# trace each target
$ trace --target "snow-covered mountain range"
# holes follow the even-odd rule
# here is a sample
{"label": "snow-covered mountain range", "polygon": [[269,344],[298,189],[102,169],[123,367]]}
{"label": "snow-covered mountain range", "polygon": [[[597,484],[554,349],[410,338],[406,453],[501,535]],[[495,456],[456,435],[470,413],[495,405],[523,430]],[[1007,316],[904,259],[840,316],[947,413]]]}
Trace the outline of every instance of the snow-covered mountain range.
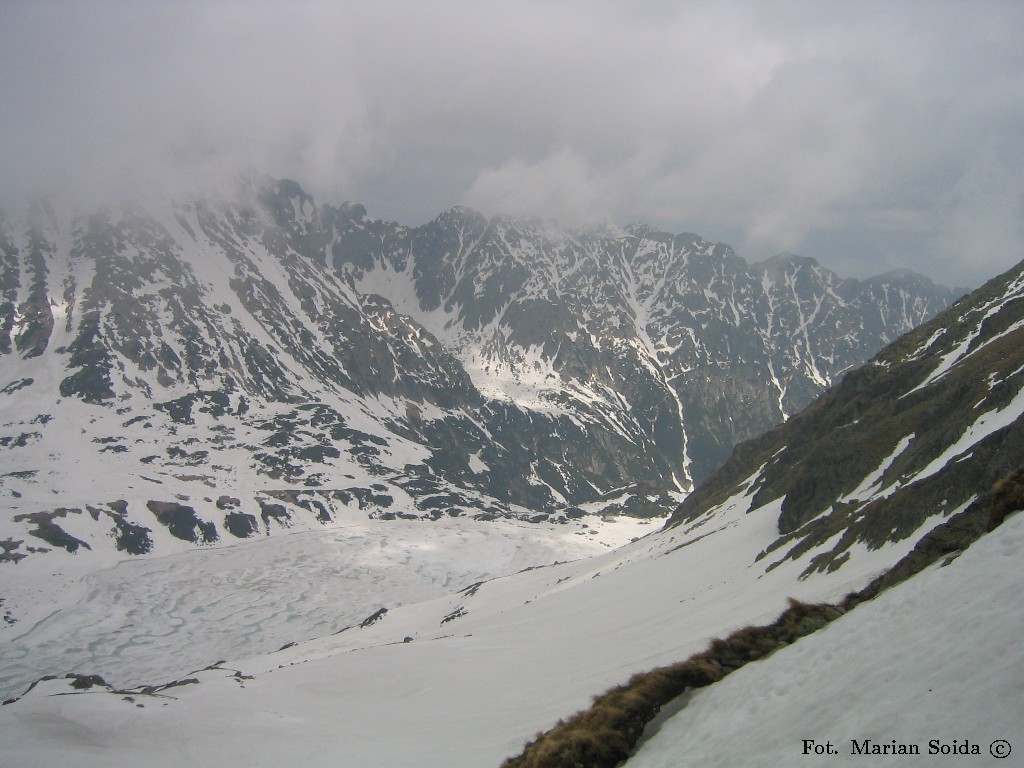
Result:
{"label": "snow-covered mountain range", "polygon": [[[537,734],[636,672],[679,661],[740,628],[772,621],[792,599],[843,604],[826,628],[735,672],[684,700],[628,763],[639,766],[784,764],[802,759],[807,740],[840,747],[831,764],[864,762],[850,744],[947,744],[931,761],[961,765],[964,758],[947,747],[966,742],[986,752],[1024,746],[1019,554],[1024,518],[1011,512],[1024,507],[1024,262],[893,343],[783,426],[737,446],[730,459],[687,498],[664,527],[602,554],[467,583],[457,555],[423,533],[451,525],[450,536],[522,525],[556,548],[558,538],[587,540],[556,524],[446,519],[430,524],[408,520],[352,522],[351,532],[380,534],[380,553],[389,534],[406,542],[404,573],[438,562],[454,577],[431,596],[389,586],[379,571],[360,571],[351,582],[354,592],[376,579],[377,611],[266,654],[225,654],[147,686],[84,676],[46,680],[0,712],[0,753],[17,765],[216,765],[496,766]],[[297,601],[288,586],[329,559],[284,552],[287,535],[233,547],[203,547],[156,558],[137,558],[90,578],[88,588],[63,600],[95,624],[152,620],[139,611],[156,584],[175,583],[171,634],[215,622],[244,648],[253,616],[221,600],[270,571],[276,578],[266,588],[280,613],[293,615],[298,632],[304,615],[328,622],[344,608],[311,588]],[[65,607],[29,630],[59,638],[71,612]],[[117,646],[117,655],[161,643],[156,632]],[[311,532],[303,550],[343,530]],[[873,765],[895,764],[903,755],[870,757]],[[39,568],[37,557],[23,560],[12,569]]]}
{"label": "snow-covered mountain range", "polygon": [[231,197],[66,214],[45,204],[0,218],[0,491],[10,513],[0,523],[5,561],[30,557],[40,549],[114,549],[132,555],[175,551],[178,542],[213,544],[280,530],[327,526],[351,506],[383,518],[462,516],[570,521],[592,512],[662,516],[728,455],[733,445],[782,421],[888,342],[948,305],[953,293],[913,274],[893,274],[861,282],[839,278],[812,260],[788,255],[749,265],[723,245],[642,228],[571,231],[536,222],[491,219],[459,207],[416,229],[372,219],[358,205],[318,205],[294,182],[254,179]]}

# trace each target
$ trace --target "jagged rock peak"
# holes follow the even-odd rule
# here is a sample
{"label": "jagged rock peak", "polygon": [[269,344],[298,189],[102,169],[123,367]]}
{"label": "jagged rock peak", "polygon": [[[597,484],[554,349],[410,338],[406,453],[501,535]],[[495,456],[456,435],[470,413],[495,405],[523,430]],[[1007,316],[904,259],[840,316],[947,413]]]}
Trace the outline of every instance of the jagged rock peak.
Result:
{"label": "jagged rock peak", "polygon": [[781,268],[796,267],[821,267],[820,263],[814,258],[790,252],[781,252],[762,262],[763,265]]}
{"label": "jagged rock peak", "polygon": [[488,221],[486,217],[481,213],[474,209],[463,205],[456,205],[438,215],[433,221],[439,224],[448,225],[463,226],[475,229],[481,229],[487,225]]}

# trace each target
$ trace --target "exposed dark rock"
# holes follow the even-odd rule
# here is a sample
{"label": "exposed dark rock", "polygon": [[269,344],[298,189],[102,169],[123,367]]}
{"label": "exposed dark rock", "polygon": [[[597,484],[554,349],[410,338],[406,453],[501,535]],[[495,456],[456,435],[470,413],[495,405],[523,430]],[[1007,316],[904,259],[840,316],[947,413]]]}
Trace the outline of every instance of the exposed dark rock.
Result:
{"label": "exposed dark rock", "polygon": [[16,436],[8,436],[0,437],[0,447],[9,448],[21,448],[26,447],[36,440],[40,439],[42,436],[39,432],[23,433]]}
{"label": "exposed dark rock", "polygon": [[69,534],[53,521],[57,517],[65,517],[69,514],[82,514],[82,509],[59,508],[51,512],[38,512],[13,516],[13,522],[29,521],[37,527],[29,531],[30,535],[36,536],[54,547],[60,547],[71,553],[76,552],[81,546],[91,550],[89,544]]}
{"label": "exposed dark rock", "polygon": [[[124,519],[127,513],[127,503],[123,501],[115,501],[107,505],[114,512],[106,511],[107,516],[114,522],[114,528],[111,532],[115,539],[116,548],[120,551],[124,551],[132,555],[145,555],[153,550],[153,542],[151,536],[151,529]],[[94,509],[90,507],[90,512]]]}
{"label": "exposed dark rock", "polygon": [[270,520],[273,519],[279,524],[287,528],[291,519],[291,515],[283,505],[265,502],[261,499],[257,499],[261,509],[261,517],[264,525],[269,531]]}
{"label": "exposed dark rock", "polygon": [[370,626],[380,620],[388,613],[387,607],[383,607],[378,610],[369,616],[360,623],[360,627],[364,628]]}
{"label": "exposed dark rock", "polygon": [[165,412],[177,423],[186,424],[194,424],[194,419],[191,411],[198,406],[198,410],[209,414],[215,418],[219,418],[228,413],[230,406],[230,397],[227,392],[215,391],[203,391],[189,394],[173,400],[161,403],[154,403],[154,409]]}
{"label": "exposed dark rock", "polygon": [[259,525],[255,516],[250,514],[236,511],[232,511],[225,515],[224,526],[227,531],[237,538],[247,538],[255,534],[259,531]]}
{"label": "exposed dark rock", "polygon": [[16,540],[9,537],[5,540],[0,540],[0,550],[4,550],[0,554],[0,563],[7,562],[16,563],[20,560],[28,556],[27,555],[16,551],[24,542],[23,540]]}
{"label": "exposed dark rock", "polygon": [[174,502],[147,501],[147,506],[161,524],[167,527],[170,533],[177,538],[194,543],[212,543],[218,540],[215,524],[199,518],[194,508]]}
{"label": "exposed dark rock", "polygon": [[109,688],[109,686],[101,676],[97,675],[87,675],[75,673],[69,673],[64,678],[72,680],[71,687],[77,690],[87,690],[95,686]]}
{"label": "exposed dark rock", "polygon": [[12,394],[17,391],[26,387],[30,386],[34,383],[34,379],[28,377],[20,379],[11,382],[2,388],[0,388],[0,393],[5,394]]}

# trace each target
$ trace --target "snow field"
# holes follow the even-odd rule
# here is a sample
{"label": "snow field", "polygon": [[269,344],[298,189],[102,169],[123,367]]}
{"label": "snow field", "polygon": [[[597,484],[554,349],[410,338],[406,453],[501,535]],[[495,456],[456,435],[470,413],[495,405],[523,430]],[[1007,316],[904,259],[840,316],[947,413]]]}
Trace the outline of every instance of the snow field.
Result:
{"label": "snow field", "polygon": [[382,607],[392,608],[452,594],[473,584],[549,563],[589,557],[646,530],[633,519],[596,526],[594,535],[576,535],[577,527],[506,522],[373,520],[353,513],[351,519],[331,529],[276,535],[214,548],[190,548],[168,556],[124,559],[93,571],[99,561],[116,556],[89,552],[70,558],[58,552],[62,572],[50,573],[44,556],[33,556],[13,567],[17,582],[7,584],[24,603],[40,607],[33,618],[8,628],[0,646],[0,697],[18,695],[42,675],[75,672],[103,675],[110,684],[126,687],[164,682],[221,659],[253,656],[274,651],[286,643],[328,635],[357,624]]}
{"label": "snow field", "polygon": [[[439,562],[431,574],[443,583],[442,570],[456,575],[445,590],[435,581],[438,596],[428,600],[427,588],[402,600],[374,625],[321,636],[277,652],[244,658],[244,652],[206,655],[204,663],[228,657],[227,669],[199,673],[200,684],[169,689],[162,697],[137,697],[130,703],[117,693],[51,697],[68,688],[64,682],[45,684],[0,713],[0,752],[21,764],[108,766],[145,760],[148,766],[173,766],[186,764],[344,766],[497,766],[537,732],[589,704],[591,696],[626,680],[631,674],[682,659],[704,648],[708,640],[749,624],[770,622],[785,608],[787,596],[805,600],[834,599],[859,586],[900,552],[852,560],[838,572],[798,581],[804,562],[786,562],[769,573],[753,557],[774,534],[777,503],[749,512],[749,499],[741,493],[691,527],[655,533],[602,555],[518,573],[457,593],[456,588],[476,576],[450,566],[454,550],[437,547]],[[329,623],[341,613],[338,603],[316,597],[304,602],[283,597],[267,624],[292,629],[308,615]],[[232,612],[218,603],[224,615],[223,636],[245,638],[253,622],[242,607]],[[387,576],[410,569],[400,553],[388,559]],[[359,616],[364,618],[381,604],[376,584]],[[250,563],[263,563],[271,549],[252,550]],[[176,616],[195,618],[182,602]],[[225,550],[207,550],[202,557],[222,557]],[[170,557],[159,579],[171,579]],[[404,548],[422,558],[429,548]],[[233,669],[255,678],[238,680]],[[430,531],[435,523],[411,524]],[[518,543],[505,553],[521,552]]]}
{"label": "snow field", "polygon": [[[695,692],[686,707],[671,717],[628,763],[629,768],[672,768],[728,766],[835,765],[1016,765],[1024,748],[1024,645],[1019,642],[1024,626],[1019,596],[1024,588],[1024,571],[1018,566],[1024,542],[1024,514],[1017,514],[945,567],[937,565],[767,659],[746,666],[711,687]],[[850,741],[918,745],[921,755],[855,755]],[[941,753],[941,745],[953,743],[979,745],[980,757]],[[828,756],[804,755],[804,739],[835,746],[836,754]],[[1013,749],[1009,760],[996,760],[988,750],[994,740],[1007,740]],[[938,754],[929,754],[931,740],[939,741]]]}

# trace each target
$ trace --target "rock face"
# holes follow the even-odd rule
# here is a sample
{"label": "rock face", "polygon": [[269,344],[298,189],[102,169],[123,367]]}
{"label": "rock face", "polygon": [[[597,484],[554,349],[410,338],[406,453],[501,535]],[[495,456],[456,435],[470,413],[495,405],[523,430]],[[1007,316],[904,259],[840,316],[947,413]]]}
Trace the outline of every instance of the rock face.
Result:
{"label": "rock face", "polygon": [[459,357],[482,392],[518,403],[539,402],[573,413],[614,435],[627,424],[635,431],[630,436],[657,465],[657,476],[673,476],[678,487],[689,487],[723,462],[736,442],[760,433],[783,421],[884,345],[949,304],[952,292],[910,273],[895,273],[865,281],[841,279],[809,258],[782,254],[762,264],[747,264],[728,247],[688,234],[674,236],[642,227],[584,232],[553,229],[539,222],[488,219],[456,207],[425,226],[411,229],[370,219],[357,207],[334,214],[329,259],[355,290],[378,293],[425,326]]}
{"label": "rock face", "polygon": [[[971,508],[990,488],[1003,489],[1003,511],[1021,506],[1021,496],[1005,490],[1018,488],[1024,454],[1024,262],[893,343],[802,412],[774,430],[737,446],[731,458],[679,507],[668,524],[681,525],[706,515],[725,500],[742,498],[751,511],[772,503],[779,505],[778,539],[761,554],[777,564],[820,548],[807,570],[829,570],[841,566],[856,545],[874,550],[888,543],[907,541],[959,511]],[[989,516],[987,508],[973,513]]]}
{"label": "rock face", "polygon": [[230,200],[203,199],[147,211],[130,207],[71,217],[40,204],[18,217],[0,214],[0,450],[5,454],[0,493],[22,520],[3,522],[2,537],[25,541],[34,515],[45,513],[49,538],[95,546],[89,522],[121,550],[147,552],[173,540],[204,544],[333,520],[343,506],[379,516],[506,516],[572,519],[584,507],[643,515],[660,515],[724,460],[736,443],[780,423],[890,341],[949,304],[952,293],[918,276],[898,273],[861,282],[839,278],[810,259],[787,255],[750,265],[724,245],[639,227],[572,232],[539,222],[491,219],[458,207],[417,229],[372,219],[360,205],[318,206],[295,182],[255,179]]}

